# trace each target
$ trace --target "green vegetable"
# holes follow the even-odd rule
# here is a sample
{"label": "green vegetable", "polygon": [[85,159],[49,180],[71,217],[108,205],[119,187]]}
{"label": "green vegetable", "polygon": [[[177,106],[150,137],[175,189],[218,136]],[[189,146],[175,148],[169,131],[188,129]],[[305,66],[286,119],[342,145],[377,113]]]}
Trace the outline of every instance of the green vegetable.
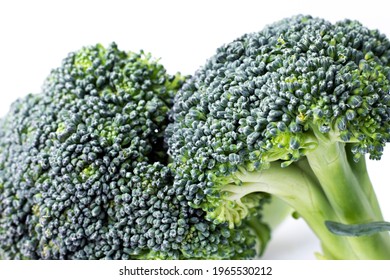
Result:
{"label": "green vegetable", "polygon": [[[162,65],[144,52],[137,53],[120,51],[113,43],[108,48],[98,45],[84,48],[67,56],[60,67],[54,69],[46,81],[40,94],[32,94],[15,102],[7,116],[2,121],[0,137],[0,249],[3,259],[98,259],[102,258],[123,259],[147,257],[148,247],[165,253],[172,246],[177,246],[184,238],[177,223],[175,227],[164,220],[180,218],[178,201],[171,199],[167,186],[172,176],[166,165],[167,158],[163,142],[164,130],[168,122],[168,112],[172,104],[172,98],[184,79],[179,75],[168,75]],[[159,231],[153,226],[164,222],[168,224],[169,230]],[[167,245],[167,232],[171,233],[173,242]],[[154,238],[144,236],[146,232]]]}
{"label": "green vegetable", "polygon": [[[174,122],[168,126],[169,152],[172,158],[171,168],[176,172],[175,189],[182,188],[196,193],[197,199],[192,201],[192,207],[201,209],[207,213],[207,219],[229,224],[230,228],[238,226],[250,213],[257,195],[267,193],[286,202],[304,219],[321,241],[323,252],[321,258],[334,259],[390,259],[390,238],[387,231],[358,237],[337,236],[329,231],[325,223],[362,224],[384,221],[366,169],[365,154],[376,161],[380,159],[385,145],[390,139],[390,41],[376,30],[369,30],[356,21],[346,20],[332,24],[322,19],[305,16],[295,16],[270,25],[260,32],[247,34],[219,48],[214,56],[186,82],[176,96],[172,113]],[[345,234],[354,235],[354,228],[347,228]]]}
{"label": "green vegetable", "polygon": [[261,206],[267,201],[267,195],[258,195],[251,202],[254,222],[248,218],[232,230],[227,223],[216,223],[205,218],[205,212],[190,206],[193,200],[200,199],[197,187],[186,189],[173,187],[174,174],[167,165],[169,160],[164,136],[174,96],[185,78],[179,75],[168,75],[162,65],[148,54],[121,51],[113,44],[106,48],[99,45],[84,48],[67,56],[60,67],[54,69],[43,85],[42,94],[29,94],[26,98],[16,101],[0,125],[0,257],[4,259],[222,259],[254,257],[258,251],[263,250],[269,235],[268,227],[259,222]]}
{"label": "green vegetable", "polygon": [[390,138],[390,42],[383,34],[363,27],[360,23],[348,20],[332,24],[324,20],[307,16],[295,16],[270,25],[260,32],[245,35],[219,48],[214,56],[191,77],[167,74],[163,66],[149,54],[120,51],[115,44],[105,47],[98,45],[83,48],[68,55],[60,67],[53,70],[45,82],[41,93],[29,95],[13,104],[10,111],[0,122],[0,259],[251,259],[262,254],[270,237],[270,231],[292,208],[295,216],[303,217],[321,241],[323,249],[322,259],[390,259],[390,238],[366,170],[365,155],[378,160]]}

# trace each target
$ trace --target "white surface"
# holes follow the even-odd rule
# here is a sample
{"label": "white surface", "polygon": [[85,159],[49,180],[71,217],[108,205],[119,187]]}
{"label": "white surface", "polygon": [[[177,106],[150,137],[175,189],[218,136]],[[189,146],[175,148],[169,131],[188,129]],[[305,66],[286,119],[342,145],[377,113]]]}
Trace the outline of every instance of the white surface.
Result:
{"label": "white surface", "polygon": [[[389,9],[388,1],[333,1],[295,1],[291,0],[283,1],[226,1],[146,1],[119,1],[115,0],[101,1],[70,0],[66,1],[0,1],[0,75],[1,87],[0,117],[6,113],[12,101],[31,92],[38,92],[43,80],[52,68],[57,67],[68,52],[78,49],[82,46],[100,42],[106,45],[114,40],[121,49],[137,51],[143,49],[157,57],[161,57],[161,61],[171,73],[178,71],[184,74],[191,74],[212,55],[217,47],[234,39],[244,33],[261,30],[265,25],[285,17],[297,14],[308,14],[325,18],[333,22],[346,18],[358,20],[368,27],[378,29],[390,38]],[[302,221],[288,220],[276,231],[265,258],[274,259],[314,259],[313,252],[320,249],[317,241]],[[387,146],[382,162],[369,162],[369,169],[386,218],[390,221],[389,185],[390,150]]]}

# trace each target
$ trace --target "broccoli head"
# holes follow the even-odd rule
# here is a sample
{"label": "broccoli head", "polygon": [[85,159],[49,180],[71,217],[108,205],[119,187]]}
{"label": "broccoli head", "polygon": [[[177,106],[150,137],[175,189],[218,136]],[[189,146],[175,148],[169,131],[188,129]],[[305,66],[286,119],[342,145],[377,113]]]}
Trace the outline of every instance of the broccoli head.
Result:
{"label": "broccoli head", "polygon": [[[258,222],[252,224],[249,218],[232,231],[226,223],[215,223],[207,219],[204,210],[190,207],[190,202],[199,196],[196,188],[188,192],[173,185],[174,173],[167,165],[168,159],[164,137],[174,96],[185,78],[180,75],[168,75],[163,66],[146,53],[122,52],[113,44],[106,48],[100,45],[85,47],[68,55],[60,67],[54,69],[44,83],[41,93],[29,95],[16,101],[0,124],[0,257],[7,259],[200,259],[249,258],[255,256],[262,239],[266,242],[268,234],[267,228]],[[253,202],[253,215],[258,221],[261,204],[268,198],[264,195]]]}
{"label": "broccoli head", "polygon": [[232,229],[250,213],[256,195],[267,193],[286,202],[304,219],[321,241],[323,249],[322,257],[334,259],[390,259],[390,239],[388,234],[383,232],[361,237],[344,237],[332,234],[327,228],[325,222],[330,221],[347,225],[368,223],[384,220],[366,170],[364,155],[368,154],[371,159],[379,160],[385,145],[390,139],[390,41],[376,30],[370,30],[356,21],[346,20],[334,24],[322,19],[299,15],[285,19],[268,26],[262,31],[245,35],[219,48],[214,55],[183,86],[176,96],[172,113],[173,123],[167,127],[169,151],[172,160],[172,168],[175,172],[175,186],[197,194],[197,199],[192,201],[193,207],[201,209],[207,213],[207,218],[228,224]]}

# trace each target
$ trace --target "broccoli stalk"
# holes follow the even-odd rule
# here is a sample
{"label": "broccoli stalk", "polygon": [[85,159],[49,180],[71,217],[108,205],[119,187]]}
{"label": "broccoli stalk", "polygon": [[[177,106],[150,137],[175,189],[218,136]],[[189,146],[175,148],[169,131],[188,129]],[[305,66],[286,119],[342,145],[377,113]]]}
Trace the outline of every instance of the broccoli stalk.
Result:
{"label": "broccoli stalk", "polygon": [[[326,143],[321,145],[314,151],[307,155],[309,164],[320,183],[323,191],[329,203],[336,214],[339,221],[346,224],[355,224],[379,221],[383,219],[376,196],[369,179],[367,171],[363,174],[367,175],[362,182],[359,181],[354,170],[355,161],[348,161],[347,153],[345,151],[345,145],[341,143]],[[354,238],[356,237],[347,238],[351,248],[349,252],[354,253],[356,258],[361,259],[390,259],[390,235],[386,232],[364,237]],[[330,257],[343,258],[343,251],[339,253],[339,249],[334,250],[326,250],[327,240],[323,240],[326,253],[333,253]],[[360,180],[364,175],[359,175]],[[327,217],[325,220],[333,220]],[[324,175],[329,173],[329,177]]]}
{"label": "broccoli stalk", "polygon": [[324,221],[336,221],[347,224],[359,224],[365,222],[383,221],[383,218],[367,172],[362,172],[365,164],[363,158],[357,163],[349,158],[344,143],[338,142],[327,143],[321,140],[317,148],[308,153],[305,158],[286,167],[281,167],[280,161],[271,163],[269,168],[258,171],[249,172],[245,170],[240,170],[233,175],[241,181],[238,185],[233,182],[222,187],[227,199],[235,201],[251,193],[258,192],[265,192],[279,197],[297,211],[312,229],[321,241],[323,252],[321,258],[332,259],[390,259],[390,236],[386,233],[377,233],[373,235],[361,237],[342,237],[333,234],[326,229]]}

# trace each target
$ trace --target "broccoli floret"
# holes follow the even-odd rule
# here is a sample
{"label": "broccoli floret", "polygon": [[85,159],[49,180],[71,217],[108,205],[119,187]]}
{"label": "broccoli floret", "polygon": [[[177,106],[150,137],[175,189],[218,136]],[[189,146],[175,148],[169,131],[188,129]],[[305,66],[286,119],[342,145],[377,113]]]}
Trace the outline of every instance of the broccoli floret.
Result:
{"label": "broccoli floret", "polygon": [[30,95],[13,103],[11,110],[2,121],[0,132],[0,257],[7,259],[215,259],[250,258],[263,248],[269,236],[267,227],[258,222],[261,205],[267,201],[267,195],[260,195],[252,202],[254,223],[248,218],[234,229],[229,228],[227,223],[216,223],[207,219],[204,211],[190,206],[191,201],[198,199],[197,189],[176,188],[173,183],[175,173],[166,165],[169,161],[164,137],[173,98],[185,78],[180,75],[168,75],[162,65],[144,52],[137,53],[121,51],[113,44],[106,48],[100,45],[90,46],[69,54],[60,67],[54,69],[45,82],[41,93]]}
{"label": "broccoli floret", "polygon": [[[139,235],[151,224],[144,225],[144,219],[157,223],[162,217],[151,217],[148,209],[154,209],[153,201],[157,200],[157,194],[161,190],[161,198],[168,200],[163,189],[172,176],[166,166],[167,158],[163,141],[164,131],[168,121],[167,113],[172,105],[172,98],[184,79],[179,75],[168,75],[162,65],[143,52],[136,53],[120,51],[113,43],[107,49],[100,45],[86,47],[67,56],[60,67],[53,70],[45,82],[41,93],[28,96],[14,103],[9,113],[3,121],[0,145],[0,202],[0,247],[4,258],[58,259],[131,258],[141,249],[145,248],[148,239]],[[152,246],[161,248],[165,238],[160,237],[161,242]]]}
{"label": "broccoli floret", "polygon": [[386,142],[390,142],[390,42],[384,35],[375,30],[370,30],[356,21],[346,20],[334,24],[322,19],[299,15],[272,24],[260,32],[247,34],[219,48],[214,56],[186,82],[176,96],[172,113],[173,123],[168,126],[168,141],[176,187],[197,193],[197,199],[193,200],[193,207],[197,207],[206,212],[209,219],[225,222],[232,228],[247,216],[258,194],[267,193],[284,200],[304,219],[321,241],[323,250],[321,257],[331,259],[390,259],[390,235],[384,232],[362,237],[344,237],[332,234],[327,228],[324,222],[329,221],[348,225],[368,223],[384,220],[366,170],[364,154],[368,154],[371,159],[379,160]]}

